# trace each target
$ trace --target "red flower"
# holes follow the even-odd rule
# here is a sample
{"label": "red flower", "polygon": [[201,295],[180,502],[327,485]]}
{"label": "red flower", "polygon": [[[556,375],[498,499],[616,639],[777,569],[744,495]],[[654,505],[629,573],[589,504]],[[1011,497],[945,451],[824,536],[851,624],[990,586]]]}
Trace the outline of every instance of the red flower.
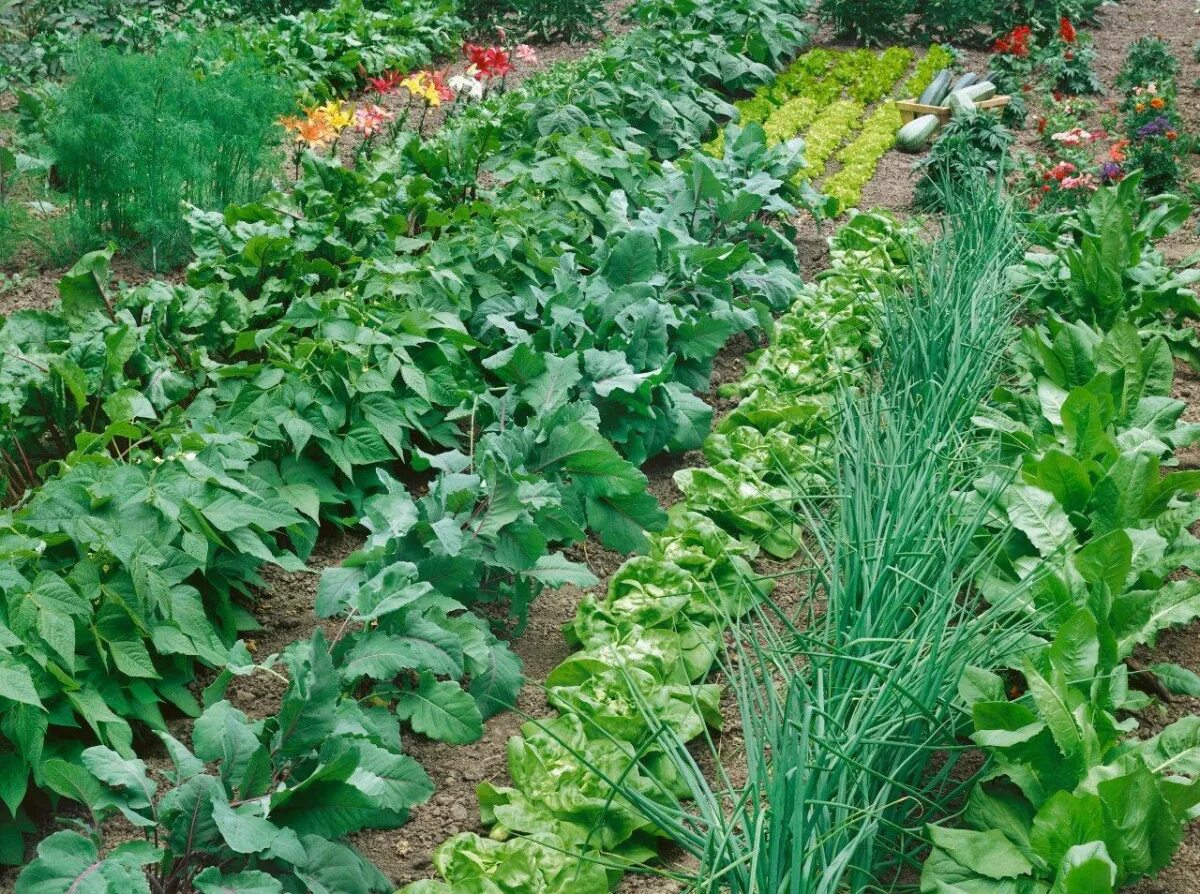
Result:
{"label": "red flower", "polygon": [[463,54],[476,69],[476,79],[490,79],[507,75],[513,70],[509,54],[503,48],[496,46],[485,48],[474,44],[466,43],[463,48]]}
{"label": "red flower", "polygon": [[455,93],[447,84],[445,72],[429,71],[428,76],[431,84],[438,93],[439,97],[442,102],[448,102],[454,99]]}
{"label": "red flower", "polygon": [[1077,37],[1077,33],[1075,28],[1067,17],[1060,18],[1059,32],[1061,39],[1067,43],[1074,43]]}
{"label": "red flower", "polygon": [[994,46],[994,50],[999,53],[1004,53],[1019,57],[1025,57],[1029,55],[1029,40],[1032,34],[1032,29],[1028,26],[1023,25],[1015,27],[1011,33],[998,39]]}
{"label": "red flower", "polygon": [[381,75],[374,77],[368,77],[367,82],[373,91],[381,95],[389,94],[396,91],[405,77],[405,75],[396,70],[384,71]]}

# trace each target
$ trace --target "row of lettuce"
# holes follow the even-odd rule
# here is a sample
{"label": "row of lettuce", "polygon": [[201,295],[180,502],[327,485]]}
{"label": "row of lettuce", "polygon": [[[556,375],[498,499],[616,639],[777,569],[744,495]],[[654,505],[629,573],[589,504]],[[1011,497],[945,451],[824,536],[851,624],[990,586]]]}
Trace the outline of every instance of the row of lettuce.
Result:
{"label": "row of lettuce", "polygon": [[[241,821],[279,819],[288,850],[242,852],[247,864],[278,856],[294,875],[287,890],[321,890],[302,868],[329,869],[330,891],[378,888],[378,873],[341,878],[330,840],[368,826],[402,822],[406,809],[428,795],[428,780],[400,752],[396,716],[431,737],[464,743],[480,736],[483,718],[514,701],[521,665],[483,619],[467,609],[478,602],[500,602],[521,622],[541,587],[593,581],[557,550],[594,533],[605,544],[627,552],[646,545],[644,531],[666,523],[635,463],[702,444],[713,412],[694,392],[706,390],[713,357],[734,333],[762,330],[800,287],[786,225],[801,198],[788,182],[802,161],[796,146],[767,147],[761,128],[730,139],[720,160],[693,151],[717,118],[734,114],[721,92],[749,90],[808,41],[795,3],[715,1],[682,10],[656,0],[638,5],[645,25],[588,58],[476,107],[431,141],[406,133],[352,171],[314,156],[290,194],[195,218],[198,258],[184,284],[155,283],[115,292],[109,286],[107,252],[86,256],[61,282],[62,306],[10,316],[1,329],[5,475],[22,498],[3,515],[4,859],[22,862],[24,833],[33,831],[23,805],[34,792],[109,809],[96,780],[144,792],[125,806],[143,827],[182,797],[192,809],[215,810],[220,790]],[[255,629],[251,600],[265,564],[302,571],[322,526],[361,527],[369,533],[363,548],[321,577],[317,614],[340,622],[332,641],[299,646],[287,657],[293,696],[277,715],[261,720],[242,718],[220,698],[247,653],[228,647],[240,631]],[[165,728],[163,707],[194,717],[202,713],[191,686],[200,667],[230,665],[201,699],[214,738],[192,737],[200,761],[226,754],[222,780],[185,773],[173,798],[153,799],[124,775],[140,766],[134,757],[135,730]],[[134,849],[161,882],[212,861],[194,840],[188,848]],[[245,848],[243,838],[215,833],[206,846]]]}

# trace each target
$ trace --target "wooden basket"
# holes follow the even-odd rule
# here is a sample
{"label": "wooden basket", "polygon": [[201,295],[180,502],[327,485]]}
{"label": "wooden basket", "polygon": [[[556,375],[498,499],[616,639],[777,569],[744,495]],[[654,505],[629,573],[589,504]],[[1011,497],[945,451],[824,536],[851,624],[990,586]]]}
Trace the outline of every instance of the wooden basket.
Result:
{"label": "wooden basket", "polygon": [[[951,115],[950,108],[946,106],[940,106],[926,105],[919,103],[914,99],[908,100],[898,100],[896,104],[901,116],[902,124],[906,124],[925,115],[936,115],[943,126],[949,122]],[[976,106],[980,109],[999,109],[1009,105],[1011,97],[1007,95],[1000,95],[987,100],[977,101]]]}

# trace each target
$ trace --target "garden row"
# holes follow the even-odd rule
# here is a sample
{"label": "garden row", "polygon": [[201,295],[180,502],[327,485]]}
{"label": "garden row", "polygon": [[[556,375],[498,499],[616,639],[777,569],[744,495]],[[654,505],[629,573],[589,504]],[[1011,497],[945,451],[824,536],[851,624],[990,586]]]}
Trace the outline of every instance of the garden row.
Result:
{"label": "garden row", "polygon": [[[922,891],[1112,891],[1164,867],[1200,804],[1200,718],[1187,717],[1147,742],[1128,738],[1136,722],[1117,719],[1150,704],[1131,684],[1124,658],[1163,629],[1200,617],[1200,585],[1176,575],[1200,562],[1190,525],[1200,517],[1196,472],[1159,474],[1176,449],[1200,440],[1200,428],[1178,422],[1185,405],[1169,397],[1174,367],[1161,315],[1139,331],[1134,304],[1098,326],[1099,294],[1026,290],[1027,309],[1042,319],[1017,335],[1012,287],[1022,272],[1089,245],[1095,223],[1121,216],[1128,241],[1151,243],[1182,225],[1187,206],[1174,197],[1145,201],[1133,176],[1041,233],[1048,245],[1009,268],[1021,239],[1010,211],[983,192],[950,197],[945,235],[930,249],[887,217],[860,214],[832,239],[834,266],[807,287],[737,391],[750,394],[705,443],[710,466],[676,473],[685,498],[647,555],[630,560],[612,577],[605,599],[586,599],[566,633],[581,649],[547,677],[547,699],[560,716],[527,724],[507,746],[511,786],[481,783],[478,798],[491,839],[463,833],[440,847],[433,860],[443,880],[410,884],[410,894],[606,891],[629,865],[643,870],[654,838],[669,838],[700,866],[680,879],[704,886],[719,878],[734,891],[776,890],[799,866],[817,891],[860,889],[916,862],[931,838]],[[780,559],[794,555],[807,531],[816,544],[817,578],[782,634],[779,608],[761,608],[773,581],[753,566],[760,549]],[[967,828],[922,824],[950,812],[967,787],[951,777],[965,733],[991,758],[961,817]],[[718,662],[738,697],[745,747],[733,758],[705,732],[721,725],[720,690],[704,680]],[[727,777],[697,764],[688,742],[702,736],[717,763],[735,761]],[[1166,685],[1190,685],[1187,671],[1164,664],[1156,668]],[[720,659],[731,626],[733,656]]]}
{"label": "garden row", "polygon": [[[991,769],[971,791],[962,820],[967,829],[931,827],[934,851],[924,867],[922,891],[947,885],[987,891],[1013,884],[1108,892],[1155,873],[1169,862],[1200,802],[1200,718],[1186,717],[1145,742],[1127,736],[1138,724],[1128,714],[1149,705],[1149,697],[1133,688],[1125,658],[1167,626],[1189,623],[1200,615],[1200,581],[1178,572],[1200,568],[1200,545],[1188,529],[1200,516],[1196,472],[1159,473],[1178,448],[1200,440],[1200,427],[1179,422],[1186,404],[1170,397],[1175,372],[1170,346],[1161,329],[1189,325],[1184,314],[1164,318],[1127,292],[1120,307],[1106,306],[1106,295],[1093,281],[1070,275],[1055,286],[1033,285],[1025,274],[1056,264],[1075,269],[1079,257],[1119,238],[1146,247],[1179,227],[1189,214],[1186,203],[1176,197],[1142,199],[1137,175],[1101,190],[1075,214],[1044,218],[1046,247],[1026,257],[1014,280],[1041,322],[1025,330],[1013,354],[1014,384],[999,389],[975,421],[1000,443],[998,473],[981,477],[969,499],[991,507],[983,527],[996,542],[974,576],[979,592],[1006,625],[1038,637],[1045,645],[1004,662],[1005,672],[970,671],[960,692],[971,712],[974,741],[990,758]],[[1172,666],[1158,666],[1167,686],[1188,673]],[[1135,275],[1128,257],[1113,258],[1116,276]]]}
{"label": "garden row", "polygon": [[[1041,247],[1005,270],[1020,239],[1006,213],[989,217],[987,195],[946,193],[948,171],[929,166],[950,230],[928,265],[899,278],[894,259],[923,255],[876,217],[858,217],[833,240],[835,265],[780,323],[781,345],[766,353],[748,380],[755,392],[705,444],[712,467],[678,473],[685,500],[661,544],[616,572],[603,601],[585,601],[567,635],[582,649],[547,678],[548,699],[561,716],[528,724],[508,748],[512,787],[479,786],[480,805],[492,839],[460,834],[437,851],[434,862],[445,882],[415,882],[410,892],[605,891],[625,867],[647,859],[647,836],[671,838],[701,867],[680,880],[747,890],[778,890],[800,865],[818,891],[882,883],[932,841],[922,891],[1114,891],[1166,866],[1200,805],[1200,718],[1186,717],[1149,741],[1133,740],[1130,714],[1151,702],[1132,686],[1125,659],[1162,629],[1200,618],[1200,584],[1178,572],[1197,570],[1200,545],[1187,528],[1200,518],[1196,472],[1161,474],[1176,450],[1200,440],[1200,428],[1179,422],[1185,405],[1170,398],[1175,354],[1194,357],[1188,320],[1200,315],[1189,274],[1176,275],[1153,247],[1188,219],[1187,203],[1175,196],[1144,199],[1145,175],[1130,164],[1112,186],[1080,191],[1071,211],[1046,206],[1029,228]],[[705,733],[720,722],[720,692],[703,681],[722,652],[722,633],[769,593],[769,580],[750,568],[758,549],[787,558],[799,547],[804,527],[812,527],[826,565],[809,626],[779,637],[774,614],[736,632],[733,658],[722,666],[739,699],[748,783],[702,769],[687,750],[689,740],[704,735],[716,763],[731,759]],[[950,809],[968,788],[950,781],[959,736],[966,733],[991,759],[959,818],[968,828],[918,825]],[[883,237],[851,294],[863,302],[828,303],[857,263],[867,233]],[[1154,667],[1162,686],[1197,692],[1195,676],[1173,664]],[[1141,85],[1156,44],[1136,44],[1123,77]],[[685,527],[736,541],[688,556]],[[959,187],[998,165],[1004,142],[984,166],[959,158]],[[1037,320],[1015,339],[1013,288]],[[820,493],[838,494],[843,522],[821,522]],[[881,396],[848,403],[835,397],[851,382]],[[876,349],[878,382],[862,376],[866,349]],[[930,776],[930,753],[948,749],[952,759]],[[1009,342],[1003,356],[978,347]],[[900,301],[892,293],[898,281],[911,283]]]}
{"label": "garden row", "polygon": [[441,0],[399,3],[392,0],[139,0],[118,4],[102,0],[17,0],[0,10],[0,90],[26,88],[73,73],[82,39],[127,52],[152,52],[183,38],[195,45],[206,69],[250,54],[302,94],[328,98],[364,86],[362,70],[372,72],[423,65],[456,49],[467,31],[484,34],[505,26],[519,39],[570,39],[590,35],[600,20],[603,5],[595,0],[560,2],[553,0],[491,0],[469,3]]}
{"label": "garden row", "polygon": [[531,720],[507,746],[511,787],[482,783],[478,790],[484,823],[493,828],[490,840],[467,832],[440,846],[433,861],[445,882],[422,881],[405,887],[406,894],[445,894],[468,891],[602,894],[614,886],[626,865],[642,868],[656,857],[655,842],[683,826],[661,821],[694,791],[690,768],[675,765],[672,744],[682,745],[721,725],[721,686],[704,681],[720,660],[726,629],[770,594],[774,583],[751,565],[761,551],[777,559],[791,559],[801,547],[800,493],[821,481],[836,443],[834,413],[843,390],[863,383],[868,350],[879,345],[877,328],[881,291],[909,278],[907,248],[913,232],[884,213],[856,216],[830,240],[836,262],[815,284],[804,285],[791,309],[778,320],[774,339],[730,392],[745,396],[703,445],[709,464],[675,473],[684,500],[672,508],[669,526],[652,536],[649,551],[627,561],[610,579],[605,596],[585,598],[565,634],[580,649],[547,676],[547,701],[560,712],[554,720]]}
{"label": "garden row", "polygon": [[[733,333],[759,329],[799,288],[789,238],[769,224],[794,212],[795,146],[768,147],[757,128],[733,137],[722,160],[686,154],[729,108],[715,89],[756,86],[808,39],[790,4],[714,2],[682,15],[652,2],[639,8],[648,24],[587,60],[469,110],[434,141],[407,132],[351,171],[311,156],[293,194],[196,218],[198,257],[184,286],[156,282],[114,295],[107,287],[107,252],[89,255],[63,280],[61,309],[14,314],[2,328],[7,477],[19,502],[4,520],[4,660],[6,859],[20,861],[29,784],[160,831],[165,848],[126,847],[110,869],[173,884],[226,857],[307,890],[377,890],[380,876],[332,840],[365,827],[393,826],[430,791],[427,778],[400,750],[397,716],[425,734],[455,742],[478,737],[484,716],[513,702],[520,665],[468,604],[498,600],[520,619],[542,586],[593,579],[555,551],[593,531],[615,549],[632,550],[665,521],[633,460],[702,443],[712,411],[692,393],[705,388],[713,355]],[[254,624],[246,604],[263,562],[300,570],[323,522],[368,529],[367,545],[322,578],[317,612],[342,621],[337,637],[295,645],[285,657],[291,687],[277,716],[251,720],[220,699],[232,675],[254,671],[233,637]],[[163,730],[162,704],[194,717],[201,710],[189,688],[199,664],[222,667],[193,733],[194,760],[168,740],[181,765],[175,791],[156,799],[133,753],[134,722]],[[57,838],[24,884],[77,872],[78,841]],[[181,840],[169,830],[204,813],[206,837]],[[488,201],[475,200],[481,163],[495,175]],[[220,779],[198,771],[196,761],[224,757]],[[396,477],[421,487],[415,499]]]}

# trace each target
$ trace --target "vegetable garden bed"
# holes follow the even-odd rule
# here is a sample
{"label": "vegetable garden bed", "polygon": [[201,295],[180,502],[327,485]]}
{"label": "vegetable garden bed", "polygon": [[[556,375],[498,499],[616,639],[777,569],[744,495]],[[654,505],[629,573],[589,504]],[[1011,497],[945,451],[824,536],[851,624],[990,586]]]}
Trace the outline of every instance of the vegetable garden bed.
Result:
{"label": "vegetable garden bed", "polygon": [[[891,152],[901,112],[955,57],[944,47],[811,50],[794,0],[709,0],[696,6],[643,0],[630,12],[639,26],[579,61],[455,114],[437,134],[372,140],[350,170],[325,153],[299,155],[301,176],[285,193],[191,217],[195,259],[182,283],[110,286],[108,252],[90,253],[63,278],[61,307],[11,316],[0,329],[4,474],[14,492],[1,532],[4,856],[20,861],[30,821],[87,804],[96,836],[61,830],[43,840],[17,891],[68,891],[78,878],[97,878],[97,891],[392,891],[414,894],[773,889],[791,866],[814,891],[902,880],[926,890],[1108,890],[1166,867],[1188,827],[1200,765],[1188,710],[1199,668],[1169,633],[1172,667],[1153,648],[1162,630],[1198,616],[1192,408],[1173,400],[1198,346],[1193,271],[1179,198],[1139,198],[1146,180],[1115,153],[1188,167],[1166,129],[1191,127],[1170,62],[1141,44],[1125,65],[1129,143],[1110,154],[1117,171],[1084,178],[1099,143],[1085,107],[1020,95],[1053,124],[1015,138],[1047,155],[1048,183],[1009,175],[1018,213],[979,180],[1008,173],[997,155],[1015,139],[984,112],[951,124],[922,165],[918,200],[946,213],[907,223],[901,214],[854,212],[905,159]],[[794,246],[806,207],[841,217],[828,263],[805,284]],[[1003,37],[995,56],[1020,58],[1022,40],[1084,48],[1070,23]],[[1162,732],[1151,696],[1166,700],[1173,727]],[[139,825],[151,843],[113,846]],[[963,750],[991,760],[985,782]],[[1101,70],[1114,49],[1096,32]]]}

